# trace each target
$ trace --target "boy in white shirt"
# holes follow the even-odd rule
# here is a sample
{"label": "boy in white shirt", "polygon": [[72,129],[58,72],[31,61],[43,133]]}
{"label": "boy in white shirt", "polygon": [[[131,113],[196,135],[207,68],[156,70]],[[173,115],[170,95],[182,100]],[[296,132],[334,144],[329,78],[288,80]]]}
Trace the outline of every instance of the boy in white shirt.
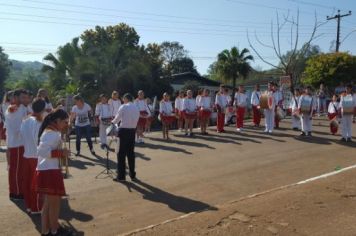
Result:
{"label": "boy in white shirt", "polygon": [[349,84],[346,87],[346,92],[345,94],[341,96],[340,101],[339,107],[340,107],[342,118],[341,117],[342,133],[342,137],[341,141],[346,142],[351,142],[352,140],[352,123],[353,115],[356,104],[356,102],[352,93],[352,86],[353,85]]}
{"label": "boy in white shirt", "polygon": [[113,115],[112,106],[109,105],[107,97],[103,94],[101,94],[100,97],[100,103],[97,104],[95,111],[95,115],[98,121],[99,125],[99,134],[101,146],[102,149],[107,148],[108,148],[107,143],[107,139],[106,130],[110,125],[113,118]]}
{"label": "boy in white shirt", "polygon": [[[304,136],[309,135],[307,136],[312,136],[311,131],[312,133],[312,117],[315,107],[315,101],[313,96],[312,95],[310,86],[308,86],[305,90],[304,94],[300,96],[298,104],[298,109],[300,110],[301,116],[301,125],[302,131],[300,136]],[[302,110],[302,106],[306,108]]]}
{"label": "boy in white shirt", "polygon": [[244,92],[244,86],[242,85],[240,85],[238,90],[235,94],[234,106],[236,107],[236,123],[237,131],[240,132],[242,131],[244,118],[246,106],[247,106],[247,96]]}
{"label": "boy in white shirt", "polygon": [[260,85],[258,84],[255,85],[255,89],[252,93],[251,98],[251,102],[253,114],[253,122],[255,127],[259,127],[260,125],[261,117],[261,113],[259,108],[260,104],[260,96],[261,98]]}
{"label": "boy in white shirt", "polygon": [[218,93],[216,95],[215,101],[215,105],[217,109],[217,132],[219,133],[224,132],[225,116],[226,109],[229,102],[227,92],[226,94],[224,85],[220,85],[220,89]]}
{"label": "boy in white shirt", "polygon": [[32,187],[34,178],[36,173],[37,161],[37,150],[39,129],[40,129],[43,119],[43,114],[45,110],[45,103],[42,99],[38,99],[33,102],[32,106],[33,112],[29,117],[22,122],[20,131],[24,142],[24,146],[23,177],[23,181],[24,199],[26,208],[29,213],[36,214],[40,213],[42,206],[39,199],[39,196]]}
{"label": "boy in white shirt", "polygon": [[299,89],[295,89],[294,91],[294,95],[292,96],[291,101],[290,107],[291,111],[292,129],[296,131],[300,130],[301,128],[300,118],[299,115],[298,104],[300,96],[300,91]]}

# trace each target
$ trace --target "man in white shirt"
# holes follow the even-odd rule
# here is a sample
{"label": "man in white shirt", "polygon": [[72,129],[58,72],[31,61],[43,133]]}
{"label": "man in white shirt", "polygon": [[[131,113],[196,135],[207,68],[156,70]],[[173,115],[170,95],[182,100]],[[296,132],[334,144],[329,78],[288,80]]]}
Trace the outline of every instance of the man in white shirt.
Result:
{"label": "man in white shirt", "polygon": [[256,83],[254,91],[252,93],[251,98],[251,102],[253,114],[253,122],[255,127],[259,127],[260,125],[261,117],[261,113],[259,108],[260,104],[260,96],[261,98],[260,85]]}
{"label": "man in white shirt", "polygon": [[23,199],[23,165],[22,167],[24,150],[23,141],[21,134],[20,129],[22,121],[27,117],[27,108],[23,104],[26,99],[26,91],[22,89],[18,89],[14,91],[14,104],[10,105],[5,113],[5,120],[7,143],[8,150],[9,156],[9,168],[8,172],[9,176],[9,192],[10,199],[14,200]]}
{"label": "man in white shirt", "polygon": [[245,111],[247,104],[247,97],[245,93],[244,92],[244,86],[242,85],[240,85],[238,90],[235,94],[234,106],[236,107],[236,127],[238,132],[241,132],[243,127],[243,123],[245,112]]}
{"label": "man in white shirt", "polygon": [[136,105],[132,103],[133,99],[132,95],[126,93],[123,98],[125,104],[120,107],[118,112],[112,123],[116,124],[120,123],[119,128],[119,134],[120,146],[119,151],[117,155],[118,161],[118,175],[116,181],[126,181],[126,169],[125,171],[126,163],[126,155],[128,159],[129,171],[130,178],[134,180],[136,179],[135,164],[135,155],[134,151],[135,141],[135,137],[137,125],[140,115],[140,111]]}

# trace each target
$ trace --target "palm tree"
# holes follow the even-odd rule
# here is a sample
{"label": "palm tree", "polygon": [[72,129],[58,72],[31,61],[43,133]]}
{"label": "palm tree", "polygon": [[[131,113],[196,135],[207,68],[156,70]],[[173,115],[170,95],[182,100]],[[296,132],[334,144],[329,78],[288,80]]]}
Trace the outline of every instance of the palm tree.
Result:
{"label": "palm tree", "polygon": [[249,54],[249,50],[245,48],[240,51],[237,47],[232,47],[230,51],[226,49],[222,51],[222,52],[218,54],[217,69],[219,73],[227,80],[232,80],[232,85],[235,90],[236,84],[236,80],[241,76],[244,80],[252,70],[252,68],[248,62],[254,59],[252,55]]}

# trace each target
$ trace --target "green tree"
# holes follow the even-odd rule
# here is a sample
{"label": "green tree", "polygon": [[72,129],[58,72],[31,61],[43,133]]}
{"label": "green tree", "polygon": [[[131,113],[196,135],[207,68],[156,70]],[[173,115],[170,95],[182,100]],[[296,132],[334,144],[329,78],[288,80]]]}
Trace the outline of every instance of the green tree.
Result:
{"label": "green tree", "polygon": [[4,86],[5,82],[9,75],[10,71],[11,64],[8,58],[8,55],[3,52],[3,48],[1,46],[0,48],[0,97],[2,100],[2,97],[5,91],[4,90]]}
{"label": "green tree", "polygon": [[326,53],[328,54],[323,54],[312,57],[306,62],[307,66],[305,70],[305,73],[302,79],[303,84],[312,86],[316,87],[322,82],[329,87],[335,87],[341,82],[345,83],[349,83],[356,79],[356,57],[351,55],[347,53]]}
{"label": "green tree", "polygon": [[236,86],[236,80],[240,77],[244,80],[252,70],[252,68],[249,63],[249,62],[253,60],[253,56],[249,54],[249,50],[245,48],[240,51],[237,47],[232,47],[231,50],[224,50],[218,54],[218,58],[216,66],[216,69],[221,76],[223,76],[226,81],[232,81],[233,88],[237,87]]}
{"label": "green tree", "polygon": [[172,62],[170,65],[171,72],[172,74],[176,74],[180,73],[189,72],[198,73],[194,64],[194,62],[191,58],[187,57],[182,57],[184,58],[178,58],[173,61]]}

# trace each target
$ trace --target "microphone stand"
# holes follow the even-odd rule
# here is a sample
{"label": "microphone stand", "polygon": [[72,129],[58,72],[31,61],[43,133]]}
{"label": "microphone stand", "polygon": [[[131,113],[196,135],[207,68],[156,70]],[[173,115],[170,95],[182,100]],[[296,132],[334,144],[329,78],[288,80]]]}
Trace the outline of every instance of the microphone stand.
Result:
{"label": "microphone stand", "polygon": [[109,177],[112,178],[114,177],[114,172],[110,169],[109,164],[109,157],[110,149],[108,145],[106,143],[105,146],[103,146],[106,152],[106,166],[104,170],[103,170],[97,175],[95,177],[97,180],[101,175],[105,175],[104,179],[105,178]]}

